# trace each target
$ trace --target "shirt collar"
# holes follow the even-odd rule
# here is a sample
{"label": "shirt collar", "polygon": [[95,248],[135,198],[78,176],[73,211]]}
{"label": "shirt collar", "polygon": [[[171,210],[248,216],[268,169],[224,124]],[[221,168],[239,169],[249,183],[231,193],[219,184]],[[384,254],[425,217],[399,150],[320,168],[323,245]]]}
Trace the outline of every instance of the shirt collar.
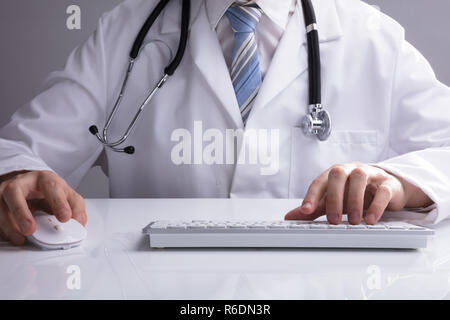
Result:
{"label": "shirt collar", "polygon": [[[254,2],[258,5],[269,18],[281,28],[285,31],[289,18],[289,14],[296,2],[296,0],[255,0]],[[228,8],[236,1],[234,0],[206,0],[206,7],[208,16],[212,29],[215,29]]]}

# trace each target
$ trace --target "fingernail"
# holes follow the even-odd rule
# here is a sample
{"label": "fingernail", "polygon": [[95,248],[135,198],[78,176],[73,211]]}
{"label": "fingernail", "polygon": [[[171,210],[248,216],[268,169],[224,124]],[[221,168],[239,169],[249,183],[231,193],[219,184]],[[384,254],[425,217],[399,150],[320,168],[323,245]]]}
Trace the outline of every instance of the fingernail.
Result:
{"label": "fingernail", "polygon": [[357,212],[351,212],[348,216],[349,221],[351,222],[355,222],[359,221],[360,217],[360,214]]}
{"label": "fingernail", "polygon": [[69,218],[71,214],[70,210],[66,208],[61,208],[59,211],[59,215],[58,213],[59,218],[64,219]]}
{"label": "fingernail", "polygon": [[31,225],[30,221],[28,220],[24,220],[22,221],[21,222],[21,230],[23,234],[26,234],[28,231]]}
{"label": "fingernail", "polygon": [[309,202],[305,202],[302,204],[302,208],[301,206],[302,210],[304,210],[308,211],[312,208],[312,204]]}
{"label": "fingernail", "polygon": [[328,216],[328,218],[331,223],[339,223],[339,214],[337,213],[330,213],[326,215]]}
{"label": "fingernail", "polygon": [[366,216],[366,222],[370,224],[374,224],[376,223],[376,219],[375,214],[371,213],[368,213]]}

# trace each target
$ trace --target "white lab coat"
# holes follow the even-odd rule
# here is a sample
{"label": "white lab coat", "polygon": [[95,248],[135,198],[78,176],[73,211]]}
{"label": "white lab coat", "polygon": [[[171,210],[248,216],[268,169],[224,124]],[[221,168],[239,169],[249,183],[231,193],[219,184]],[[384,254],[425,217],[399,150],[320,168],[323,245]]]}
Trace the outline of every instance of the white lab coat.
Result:
{"label": "white lab coat", "polygon": [[[436,202],[438,208],[426,216],[429,222],[437,222],[450,215],[450,89],[438,81],[426,59],[405,40],[403,28],[390,18],[358,0],[313,0],[320,29],[323,88],[323,104],[333,118],[333,133],[326,143],[304,136],[300,124],[307,111],[308,93],[307,53],[303,16],[300,5],[290,21],[273,59],[248,120],[247,129],[279,129],[280,149],[280,171],[273,175],[261,175],[260,165],[177,165],[170,159],[175,142],[170,139],[175,129],[184,128],[193,133],[194,121],[201,120],[204,129],[213,128],[220,130],[244,128],[227,67],[215,32],[209,22],[206,9],[207,1],[193,0],[189,42],[185,56],[179,68],[146,110],[126,145],[134,145],[137,153],[132,156],[107,150],[87,130],[94,123],[101,129],[117,97],[127,65],[129,51],[139,29],[156,2],[148,0],[128,0],[102,17],[94,35],[72,53],[64,70],[52,73],[43,92],[16,113],[9,124],[0,131],[0,174],[17,170],[53,170],[75,187],[95,162],[100,163],[109,177],[111,197],[248,197],[301,198],[314,178],[334,164],[358,161],[375,164],[398,175],[419,186]],[[134,69],[122,107],[111,127],[111,139],[119,137],[127,127],[137,108],[161,76],[171,54],[176,51],[179,37],[180,6],[178,1],[172,1],[150,32]]]}

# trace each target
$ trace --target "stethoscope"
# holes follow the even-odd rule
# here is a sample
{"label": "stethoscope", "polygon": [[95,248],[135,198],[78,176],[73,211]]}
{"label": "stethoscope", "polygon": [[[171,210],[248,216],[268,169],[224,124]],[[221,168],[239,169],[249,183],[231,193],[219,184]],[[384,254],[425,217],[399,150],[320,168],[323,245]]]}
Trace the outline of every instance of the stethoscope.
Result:
{"label": "stethoscope", "polygon": [[[129,79],[143,43],[150,29],[156,20],[160,15],[170,0],[160,0],[145,22],[138,34],[133,44],[129,57],[129,62],[121,88],[119,95],[100,135],[97,125],[92,125],[89,130],[104,146],[109,148],[116,152],[122,152],[128,154],[135,154],[135,146],[129,146],[122,148],[118,147],[126,142],[145,108],[167,81],[176,71],[184,55],[188,38],[191,4],[191,0],[182,0],[182,8],[181,31],[178,49],[176,55],[170,63],[164,70],[164,74],[142,103],[122,137],[114,142],[110,142],[108,138],[108,130],[121,104],[127,85]],[[302,127],[305,134],[309,136],[316,136],[319,140],[323,141],[327,139],[331,132],[331,122],[329,113],[323,109],[321,102],[321,77],[320,54],[318,31],[314,8],[310,0],[302,0],[303,11],[305,20],[308,46],[309,86],[309,112],[304,118],[302,122]]]}

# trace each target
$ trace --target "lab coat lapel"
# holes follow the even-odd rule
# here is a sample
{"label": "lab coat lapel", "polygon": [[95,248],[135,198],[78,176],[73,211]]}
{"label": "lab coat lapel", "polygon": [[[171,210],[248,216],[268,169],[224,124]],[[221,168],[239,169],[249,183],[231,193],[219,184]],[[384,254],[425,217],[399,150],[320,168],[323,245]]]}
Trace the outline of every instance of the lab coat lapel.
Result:
{"label": "lab coat lapel", "polygon": [[[217,97],[220,103],[226,110],[236,127],[243,128],[243,122],[231,79],[216,32],[212,29],[206,13],[203,1],[195,1],[192,3],[190,31],[188,43],[188,49],[195,64],[199,71],[206,81],[208,87]],[[168,7],[166,11],[162,28],[162,33],[180,32],[180,8]],[[175,1],[172,6],[180,6]],[[201,97],[199,97],[199,103],[201,103]],[[185,57],[188,58],[188,51]],[[210,106],[203,106],[207,108]]]}
{"label": "lab coat lapel", "polygon": [[[261,87],[249,117],[249,122],[256,113],[269,104],[272,100],[292,83],[299,76],[308,69],[308,55],[303,12],[300,4],[298,4],[294,13],[289,22],[276,51]],[[331,0],[313,0],[313,4],[316,12],[317,20],[319,27],[319,38],[321,43],[337,39],[342,35],[342,31],[339,19],[337,13],[335,1]]]}
{"label": "lab coat lapel", "polygon": [[227,66],[224,58],[222,50],[215,31],[211,29],[209,21],[202,11],[193,25],[190,35],[190,48],[192,59],[207,82],[209,87],[217,97],[226,110],[233,121],[238,128],[243,128],[243,123],[238,104]]}
{"label": "lab coat lapel", "polygon": [[260,109],[266,105],[284,89],[296,78],[307,69],[308,65],[307,54],[306,48],[302,45],[304,37],[304,27],[302,28],[303,19],[299,19],[298,9],[296,11],[289,22],[280,42],[264,79],[248,120],[249,122],[256,113]]}

